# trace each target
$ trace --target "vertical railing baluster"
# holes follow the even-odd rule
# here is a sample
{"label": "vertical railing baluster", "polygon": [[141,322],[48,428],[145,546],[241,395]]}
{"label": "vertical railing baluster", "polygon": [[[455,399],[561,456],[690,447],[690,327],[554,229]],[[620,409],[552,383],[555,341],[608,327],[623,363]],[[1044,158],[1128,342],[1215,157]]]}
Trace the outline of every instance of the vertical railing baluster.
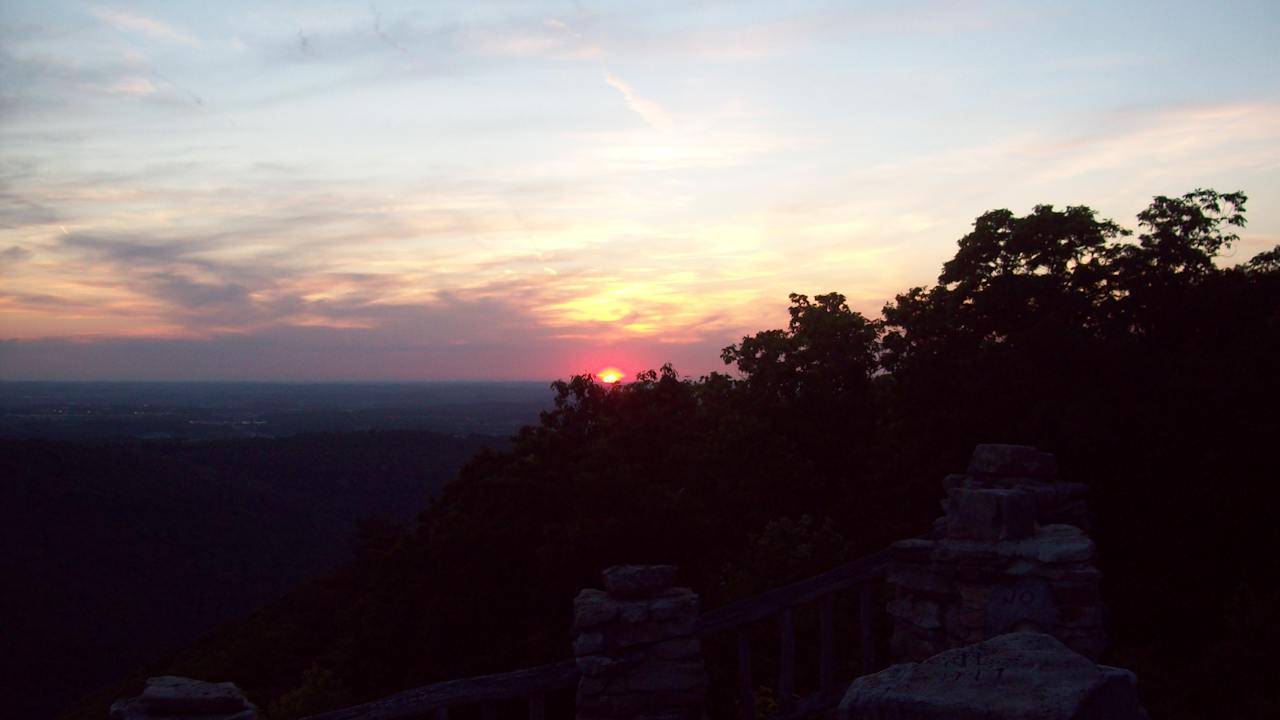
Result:
{"label": "vertical railing baluster", "polygon": [[545,720],[545,695],[537,694],[529,697],[528,703],[529,703],[528,714],[529,720]]}
{"label": "vertical railing baluster", "polygon": [[859,585],[859,616],[862,674],[869,674],[876,670],[878,664],[875,627],[875,601],[874,588],[871,583],[865,581]]}
{"label": "vertical railing baluster", "polygon": [[778,707],[784,711],[789,710],[793,704],[795,692],[795,643],[794,614],[792,608],[786,608],[779,614],[780,652],[780,664],[777,697]]}
{"label": "vertical railing baluster", "polygon": [[820,598],[819,604],[820,660],[819,673],[820,687],[823,691],[830,690],[834,685],[835,664],[834,657],[834,593],[829,593]]}
{"label": "vertical railing baluster", "polygon": [[481,704],[481,716],[482,720],[497,720],[497,705],[492,702],[486,702]]}
{"label": "vertical railing baluster", "polygon": [[754,720],[754,690],[752,685],[751,668],[750,643],[747,627],[740,627],[737,633],[738,676],[739,692],[740,716],[743,720]]}

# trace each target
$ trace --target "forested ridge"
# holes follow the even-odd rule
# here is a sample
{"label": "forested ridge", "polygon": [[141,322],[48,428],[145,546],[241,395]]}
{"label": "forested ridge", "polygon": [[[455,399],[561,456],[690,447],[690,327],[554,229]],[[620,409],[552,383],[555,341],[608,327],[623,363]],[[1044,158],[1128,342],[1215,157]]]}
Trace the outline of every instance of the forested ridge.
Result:
{"label": "forested ridge", "polygon": [[1135,670],[1153,718],[1280,716],[1280,690],[1272,678],[1280,631],[1271,614],[1280,604],[1280,524],[1275,523],[1280,429],[1280,247],[1229,268],[1218,261],[1245,222],[1245,195],[1199,190],[1180,197],[1156,197],[1131,231],[1085,207],[1038,206],[1023,216],[1002,209],[980,215],[933,286],[908,289],[872,319],[850,310],[841,294],[792,295],[788,328],[758,332],[723,351],[733,372],[689,379],[668,366],[611,388],[582,375],[555,383],[556,406],[516,436],[508,450],[479,452],[410,527],[366,527],[343,571],[304,586],[240,624],[211,635],[156,670],[237,682],[274,720],[296,717],[447,679],[567,658],[570,600],[579,588],[597,584],[600,568],[622,562],[674,562],[709,607],[805,576],[923,531],[937,514],[943,474],[962,469],[975,442],[1023,442],[1057,454],[1065,479],[1089,483],[1112,645],[1103,661]]}
{"label": "forested ridge", "polygon": [[0,636],[5,652],[0,661],[0,697],[13,717],[48,717],[100,684],[118,681],[124,672],[189,643],[202,633],[281,596],[309,576],[332,570],[349,557],[348,538],[362,517],[408,520],[484,443],[501,445],[501,438],[457,437],[420,431],[301,435],[287,438],[194,442],[121,439],[110,441],[0,440],[0,572],[6,588],[0,595],[0,615],[8,619]]}

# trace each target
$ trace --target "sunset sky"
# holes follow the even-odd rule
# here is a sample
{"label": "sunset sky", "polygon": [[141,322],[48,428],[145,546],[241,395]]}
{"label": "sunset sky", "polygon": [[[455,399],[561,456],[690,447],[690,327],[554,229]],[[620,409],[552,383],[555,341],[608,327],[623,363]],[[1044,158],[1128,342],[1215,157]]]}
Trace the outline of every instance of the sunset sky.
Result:
{"label": "sunset sky", "polygon": [[113,3],[5,0],[0,6],[0,379],[551,379],[612,364],[631,374],[670,361],[689,375],[721,368],[719,349],[753,331],[785,325],[788,293],[844,292],[854,308],[873,315],[898,291],[932,282],[977,214],[997,207],[1026,213],[1037,203],[1088,205],[1128,227],[1152,196],[1208,187],[1249,193],[1249,224],[1227,262],[1237,262],[1280,243],[1280,21],[1278,2],[910,2],[181,2]]}

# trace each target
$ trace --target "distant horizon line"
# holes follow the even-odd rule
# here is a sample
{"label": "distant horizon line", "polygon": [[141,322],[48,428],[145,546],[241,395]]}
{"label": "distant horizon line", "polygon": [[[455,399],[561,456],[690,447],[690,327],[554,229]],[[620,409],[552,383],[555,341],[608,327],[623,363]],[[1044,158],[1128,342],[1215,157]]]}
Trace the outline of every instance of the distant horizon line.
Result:
{"label": "distant horizon line", "polygon": [[329,384],[360,385],[467,384],[513,384],[552,383],[557,379],[495,379],[491,380],[473,379],[417,379],[413,380],[399,379],[327,379],[305,380],[253,379],[14,379],[0,378],[0,384],[47,383],[82,384],[99,383],[110,384],[253,384],[300,385]]}

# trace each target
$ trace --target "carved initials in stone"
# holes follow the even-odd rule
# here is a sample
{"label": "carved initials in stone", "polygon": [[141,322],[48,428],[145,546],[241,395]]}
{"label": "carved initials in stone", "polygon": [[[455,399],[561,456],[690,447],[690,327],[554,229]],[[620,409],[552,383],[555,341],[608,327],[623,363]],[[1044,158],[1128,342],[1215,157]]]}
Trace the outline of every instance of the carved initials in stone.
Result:
{"label": "carved initials in stone", "polygon": [[1028,606],[1032,605],[1035,600],[1035,595],[1031,590],[1025,589],[1019,591],[1013,587],[1009,587],[1003,595],[1003,600],[1005,604],[1018,604]]}
{"label": "carved initials in stone", "polygon": [[1016,583],[997,588],[988,604],[985,631],[989,637],[1021,629],[1026,629],[1030,626],[1041,631],[1046,631],[1058,621],[1059,611],[1053,599],[1049,584],[1043,579],[1024,575]]}

